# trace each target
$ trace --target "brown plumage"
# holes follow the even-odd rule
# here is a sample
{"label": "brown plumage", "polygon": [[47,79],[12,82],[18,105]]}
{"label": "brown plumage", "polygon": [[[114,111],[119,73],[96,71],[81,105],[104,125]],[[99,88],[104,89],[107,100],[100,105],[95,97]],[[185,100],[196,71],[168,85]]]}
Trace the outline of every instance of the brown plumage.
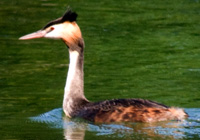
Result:
{"label": "brown plumage", "polygon": [[94,103],[87,103],[83,105],[78,109],[74,113],[72,117],[80,117],[93,122],[100,123],[121,122],[153,122],[171,120],[182,120],[189,116],[181,109],[171,108],[164,105],[149,100],[137,99],[117,99],[115,100],[108,100],[100,102]]}
{"label": "brown plumage", "polygon": [[22,40],[38,38],[42,38],[43,37],[48,38],[59,39],[63,40],[68,47],[69,51],[70,61],[67,79],[66,83],[64,96],[63,103],[63,109],[67,117],[80,117],[93,122],[99,123],[122,122],[151,122],[171,120],[181,120],[187,118],[188,116],[183,109],[176,108],[172,108],[159,103],[154,102],[149,100],[137,99],[123,99],[109,100],[94,103],[87,100],[84,95],[83,67],[84,59],[84,47],[85,47],[80,28],[79,27],[76,22],[77,14],[69,10],[64,14],[64,16],[48,23],[45,27],[38,31],[27,35],[20,38]]}

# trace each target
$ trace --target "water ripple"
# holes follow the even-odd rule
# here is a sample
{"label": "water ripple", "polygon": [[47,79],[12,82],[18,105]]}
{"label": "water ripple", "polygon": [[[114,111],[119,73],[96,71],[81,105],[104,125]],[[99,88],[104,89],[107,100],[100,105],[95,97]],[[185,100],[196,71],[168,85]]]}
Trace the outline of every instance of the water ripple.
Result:
{"label": "water ripple", "polygon": [[162,137],[165,136],[169,137],[173,137],[173,139],[185,138],[198,137],[200,138],[200,109],[198,108],[191,108],[185,109],[189,116],[188,120],[182,121],[172,121],[168,122],[150,123],[152,124],[146,123],[131,123],[109,124],[99,124],[99,125],[86,122],[82,120],[78,119],[70,119],[66,117],[64,117],[62,112],[62,108],[59,108],[52,110],[43,114],[34,117],[30,117],[31,121],[40,123],[44,123],[48,124],[50,128],[57,128],[64,129],[64,134],[66,138],[67,139],[72,138],[75,136],[80,135],[81,139],[85,136],[85,131],[94,132],[97,136],[104,135],[112,135],[119,137],[123,137],[129,135],[129,136],[139,134],[151,135],[156,136]]}

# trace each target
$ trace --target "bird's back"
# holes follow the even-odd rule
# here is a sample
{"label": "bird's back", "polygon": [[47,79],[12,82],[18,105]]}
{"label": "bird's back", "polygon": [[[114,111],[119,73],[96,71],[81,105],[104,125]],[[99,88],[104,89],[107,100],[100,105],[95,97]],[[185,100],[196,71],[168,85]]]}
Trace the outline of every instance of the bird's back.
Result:
{"label": "bird's back", "polygon": [[82,107],[80,110],[75,113],[75,117],[80,117],[93,122],[102,122],[106,123],[113,122],[152,122],[170,120],[179,120],[184,118],[188,115],[181,109],[171,108],[162,104],[148,100],[138,99],[117,99],[113,100],[109,100],[98,102],[95,103],[91,102]]}

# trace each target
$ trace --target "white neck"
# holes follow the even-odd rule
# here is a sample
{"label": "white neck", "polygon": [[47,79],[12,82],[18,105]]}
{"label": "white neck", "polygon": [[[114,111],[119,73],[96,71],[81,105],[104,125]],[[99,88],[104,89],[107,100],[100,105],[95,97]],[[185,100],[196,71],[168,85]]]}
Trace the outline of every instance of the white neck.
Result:
{"label": "white neck", "polygon": [[[77,66],[79,57],[79,53],[77,51],[73,51],[69,53],[70,61],[68,72],[67,77],[65,88],[65,92],[67,95],[71,93],[70,90],[71,92],[71,88],[73,81],[74,83],[75,78],[77,78],[77,76],[83,76],[79,74],[82,72],[81,71],[81,69],[77,69]],[[78,73],[79,75],[76,74]],[[83,77],[78,77],[81,78]]]}
{"label": "white neck", "polygon": [[74,110],[75,111],[80,106],[79,103],[79,102],[86,101],[88,101],[87,100],[84,95],[83,75],[83,52],[81,53],[77,51],[73,51],[69,50],[70,60],[70,61],[67,78],[65,88],[64,98],[63,103],[63,109],[66,115],[70,117]]}

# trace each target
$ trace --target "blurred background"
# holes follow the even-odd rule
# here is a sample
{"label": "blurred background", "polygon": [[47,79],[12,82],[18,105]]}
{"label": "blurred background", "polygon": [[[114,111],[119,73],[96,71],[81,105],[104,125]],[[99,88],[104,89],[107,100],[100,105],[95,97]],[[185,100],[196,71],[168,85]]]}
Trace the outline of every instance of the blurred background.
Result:
{"label": "blurred background", "polygon": [[[125,0],[121,1],[109,0],[65,0],[37,0],[1,0],[0,3],[0,108],[0,139],[63,139],[63,129],[49,128],[47,124],[43,123],[34,123],[27,118],[44,113],[57,108],[61,108],[65,83],[69,60],[68,57],[68,50],[63,41],[43,39],[39,39],[23,41],[19,41],[18,38],[26,34],[39,30],[50,21],[62,16],[65,12],[68,6],[78,13],[78,17],[77,22],[81,29],[85,42],[85,63],[84,67],[85,77],[85,94],[88,99],[92,101],[97,101],[116,98],[141,98],[153,100],[171,106],[194,109],[200,107],[200,4],[199,0],[170,0],[166,1],[150,0]],[[97,138],[93,131],[89,131],[86,135],[87,139]],[[196,134],[191,136],[187,134],[185,138],[200,138]],[[115,138],[121,139],[116,133]],[[130,137],[137,139],[137,135]],[[112,139],[103,135],[103,138]],[[199,129],[200,131],[200,125],[195,127]]]}

